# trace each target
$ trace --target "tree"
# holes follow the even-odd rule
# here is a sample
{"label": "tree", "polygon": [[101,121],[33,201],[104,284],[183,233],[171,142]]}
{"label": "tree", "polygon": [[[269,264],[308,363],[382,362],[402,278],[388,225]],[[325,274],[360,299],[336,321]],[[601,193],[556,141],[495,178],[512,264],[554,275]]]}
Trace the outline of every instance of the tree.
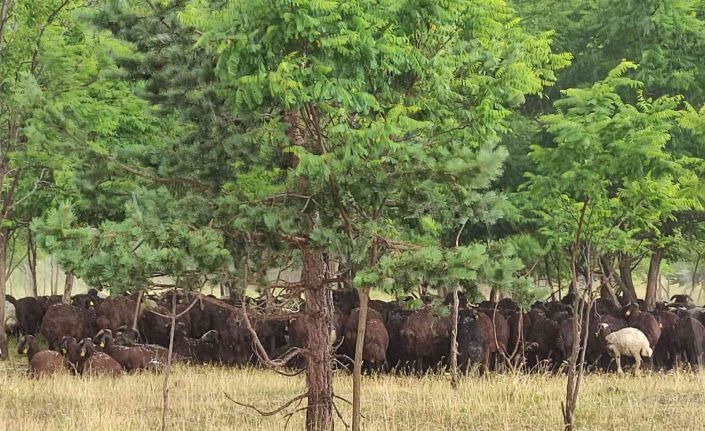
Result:
{"label": "tree", "polygon": [[[534,31],[555,31],[556,48],[572,53],[575,61],[559,75],[557,85],[546,93],[547,101],[557,101],[561,90],[593,85],[625,58],[636,63],[640,67],[631,73],[635,79],[643,83],[642,90],[645,99],[656,98],[666,94],[683,95],[685,101],[697,106],[705,102],[703,50],[705,46],[705,22],[699,2],[693,0],[641,1],[615,2],[600,0],[592,2],[570,1],[554,1],[534,2],[514,0],[513,4],[517,7],[528,28]],[[689,210],[674,213],[675,220],[662,220],[657,236],[661,239],[648,244],[647,250],[615,250],[601,257],[603,267],[600,272],[625,293],[624,301],[637,300],[631,271],[647,255],[650,261],[647,283],[648,302],[651,306],[655,299],[658,269],[664,253],[674,259],[688,248],[687,232],[698,232],[694,222],[698,217]],[[697,142],[689,133],[675,130],[666,150],[678,158],[684,157],[699,158],[701,154]],[[527,117],[535,119],[551,111],[551,103],[528,104]],[[526,148],[520,139],[510,158],[526,167]],[[532,141],[541,140],[544,147],[550,145],[551,136],[534,132]],[[636,104],[633,93],[629,102]]]}
{"label": "tree", "polygon": [[[550,147],[533,146],[531,156],[537,167],[536,172],[528,175],[526,191],[531,213],[542,227],[539,233],[566,250],[570,257],[571,291],[578,299],[583,297],[578,290],[577,278],[582,273],[590,296],[594,270],[602,263],[597,257],[619,251],[636,254],[649,247],[645,242],[663,247],[674,235],[662,235],[660,228],[664,220],[673,220],[680,211],[703,211],[698,189],[699,179],[692,169],[693,160],[670,153],[668,147],[680,125],[685,111],[681,107],[681,98],[664,96],[654,100],[646,99],[641,91],[643,84],[624,75],[637,65],[626,62],[611,71],[605,79],[586,88],[564,90],[564,98],[555,103],[556,113],[541,118],[547,131],[555,138]],[[575,405],[582,368],[576,344],[571,361],[567,407],[564,413],[566,424],[572,424],[572,409]],[[576,299],[574,308],[583,310],[574,320],[575,340],[584,340],[585,332],[581,324],[586,302]],[[647,294],[647,306],[653,307],[653,294]],[[577,379],[572,379],[578,366]],[[636,104],[628,103],[633,99],[637,100]]]}
{"label": "tree", "polygon": [[[63,179],[72,166],[65,156],[66,142],[75,130],[75,119],[88,116],[92,106],[84,103],[94,91],[100,91],[100,84],[94,80],[102,58],[91,54],[100,41],[88,39],[70,11],[80,4],[71,0],[43,2],[34,6],[8,0],[0,2],[0,74],[3,78],[0,89],[0,303],[4,303],[6,282],[9,271],[8,248],[14,235],[40,213],[66,183]],[[7,357],[7,341],[4,333],[0,333],[0,360]],[[0,321],[4,321],[4,310],[0,310]]]}
{"label": "tree", "polygon": [[[408,254],[435,261],[444,254],[441,235],[450,229],[457,230],[470,213],[474,222],[482,222],[480,208],[487,202],[502,203],[502,199],[486,192],[499,173],[506,152],[496,144],[510,109],[522,103],[526,94],[537,93],[554,78],[553,70],[565,63],[565,57],[552,54],[547,37],[531,37],[525,34],[504,2],[427,3],[306,1],[296,2],[229,2],[215,11],[209,3],[188,7],[182,21],[205,32],[196,47],[210,47],[219,53],[217,73],[231,95],[228,101],[244,125],[243,140],[258,151],[238,165],[235,177],[222,198],[222,207],[232,214],[231,225],[222,227],[236,238],[267,231],[253,246],[272,250],[271,239],[300,249],[303,255],[309,331],[307,428],[328,430],[331,426],[332,391],[326,358],[330,356],[326,331],[329,316],[314,305],[326,302],[321,254],[341,257],[360,294],[362,308],[357,340],[363,340],[367,296],[371,287],[381,285],[380,262]],[[359,427],[360,344],[356,352],[353,427]]]}

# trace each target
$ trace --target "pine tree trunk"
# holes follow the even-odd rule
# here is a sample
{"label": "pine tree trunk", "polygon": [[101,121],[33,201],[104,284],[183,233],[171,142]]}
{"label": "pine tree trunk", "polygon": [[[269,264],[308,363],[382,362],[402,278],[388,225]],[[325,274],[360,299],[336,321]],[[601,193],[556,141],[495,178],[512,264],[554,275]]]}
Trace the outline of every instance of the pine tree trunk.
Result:
{"label": "pine tree trunk", "polygon": [[71,298],[72,290],[74,283],[74,276],[70,273],[65,273],[65,282],[63,294],[62,299],[62,304],[71,304]]}
{"label": "pine tree trunk", "polygon": [[647,278],[647,282],[645,300],[645,306],[647,311],[651,311],[655,309],[656,301],[658,292],[660,268],[663,254],[663,250],[659,248],[654,251],[651,257]]}
{"label": "pine tree trunk", "polygon": [[358,292],[360,304],[359,309],[357,333],[354,362],[353,377],[353,408],[352,431],[360,431],[361,417],[361,384],[364,342],[368,310],[370,287],[362,287]]}
{"label": "pine tree trunk", "polygon": [[7,279],[6,256],[6,239],[8,235],[7,230],[3,229],[0,234],[0,360],[7,360],[9,356],[8,345],[8,339],[4,329],[5,316],[6,286]]}
{"label": "pine tree trunk", "polygon": [[633,281],[632,276],[632,265],[633,261],[631,256],[624,254],[620,256],[619,265],[620,275],[623,285],[624,299],[627,303],[636,302],[637,298]]}
{"label": "pine tree trunk", "polygon": [[450,357],[451,379],[451,385],[456,390],[459,383],[459,373],[457,361],[458,353],[458,345],[457,340],[458,326],[459,304],[458,289],[457,284],[453,291],[453,302],[452,317],[453,321],[450,344]]}
{"label": "pine tree trunk", "polygon": [[28,287],[29,285],[29,295],[36,298],[38,296],[37,279],[36,267],[37,263],[37,250],[36,243],[34,243],[33,236],[30,228],[27,232],[28,237],[27,244],[27,272],[29,280]]}
{"label": "pine tree trunk", "polygon": [[306,306],[308,350],[306,374],[306,379],[308,390],[308,403],[306,411],[306,431],[327,431],[333,429],[333,396],[330,335],[332,326],[332,319],[329,297],[326,290],[324,261],[321,253],[305,247],[302,248],[303,260],[302,280],[305,292]]}

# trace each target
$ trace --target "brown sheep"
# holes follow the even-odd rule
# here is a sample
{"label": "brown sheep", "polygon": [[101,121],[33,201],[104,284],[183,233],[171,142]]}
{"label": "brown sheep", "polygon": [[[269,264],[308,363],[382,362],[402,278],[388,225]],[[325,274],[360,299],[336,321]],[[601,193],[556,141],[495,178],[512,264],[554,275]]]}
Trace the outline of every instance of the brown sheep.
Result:
{"label": "brown sheep", "polygon": [[67,336],[73,337],[77,339],[83,339],[86,334],[86,323],[82,311],[72,305],[56,304],[49,307],[43,319],[40,330],[41,334],[48,341],[50,349],[56,349],[62,337]]}
{"label": "brown sheep", "polygon": [[68,337],[64,336],[59,345],[61,352],[65,359],[65,363],[68,369],[74,374],[80,374],[80,369],[79,365],[80,359],[80,345],[74,337]]}
{"label": "brown sheep", "polygon": [[82,375],[99,376],[107,376],[118,377],[122,375],[122,368],[120,364],[108,355],[102,352],[98,351],[90,338],[86,338],[80,342],[80,357],[79,366]]}
{"label": "brown sheep", "polygon": [[[501,314],[499,310],[495,313],[493,309],[480,309],[479,311],[486,315],[489,318],[493,325],[492,331],[492,342],[495,343],[494,339],[496,334],[496,344],[498,344],[500,349],[505,352],[509,342],[509,326],[506,318]],[[496,345],[494,349],[498,349]]]}
{"label": "brown sheep", "polygon": [[167,350],[162,348],[156,349],[144,346],[122,346],[114,345],[112,333],[109,329],[104,329],[97,334],[95,339],[103,352],[107,354],[120,364],[124,368],[129,372],[148,369],[160,369],[166,362],[168,354]]}
{"label": "brown sheep", "polygon": [[18,354],[26,354],[28,358],[30,376],[37,378],[53,374],[61,373],[66,371],[64,363],[64,359],[60,353],[51,350],[39,351],[38,343],[33,335],[29,335],[22,338],[17,349]]}
{"label": "brown sheep", "polygon": [[[171,328],[171,318],[161,317],[171,315],[171,306],[167,307],[159,305],[154,309],[145,310],[141,315],[139,320],[140,330],[144,338],[147,343],[160,345],[164,347],[168,347],[169,343]],[[186,314],[177,320],[181,327],[185,329],[187,334],[190,333],[191,327],[190,315]],[[176,309],[177,315],[185,310],[188,305],[179,304]]]}
{"label": "brown sheep", "polygon": [[[383,322],[382,315],[373,308],[368,308],[365,336],[363,346],[363,360],[371,366],[378,367],[386,363],[386,352],[389,345],[389,334]],[[357,330],[359,318],[359,309],[356,308],[351,311],[344,328],[344,343],[348,354],[352,357],[354,356],[357,340]]]}
{"label": "brown sheep", "polygon": [[416,370],[421,373],[424,369],[424,362],[428,365],[436,365],[446,356],[449,350],[450,342],[450,332],[452,324],[452,319],[448,317],[441,317],[434,315],[432,308],[427,306],[409,315],[401,328],[400,334],[405,351],[408,356],[416,361]]}
{"label": "brown sheep", "polygon": [[653,350],[657,344],[662,332],[661,326],[655,316],[648,312],[641,312],[637,304],[631,303],[623,308],[623,316],[627,322],[628,326],[636,328],[642,331],[649,341],[650,347]]}
{"label": "brown sheep", "polygon": [[654,349],[654,361],[658,367],[673,367],[679,355],[679,347],[677,341],[676,328],[678,324],[679,318],[676,314],[667,310],[661,310],[656,312],[656,316],[661,326],[661,336]]}
{"label": "brown sheep", "polygon": [[108,329],[115,331],[122,326],[132,326],[136,304],[137,302],[125,296],[109,297],[100,302],[96,310],[96,317],[97,329]]}

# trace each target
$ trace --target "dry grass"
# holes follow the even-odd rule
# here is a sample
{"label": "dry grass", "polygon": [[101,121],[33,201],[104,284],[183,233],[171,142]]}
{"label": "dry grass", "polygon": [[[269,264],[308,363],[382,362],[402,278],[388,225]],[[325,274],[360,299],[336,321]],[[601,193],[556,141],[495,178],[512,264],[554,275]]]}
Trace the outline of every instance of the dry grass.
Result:
{"label": "dry grass", "polygon": [[[547,375],[514,376],[494,374],[488,378],[466,378],[457,391],[451,391],[446,376],[430,376],[422,378],[382,376],[364,378],[364,430],[556,430],[561,428],[559,408],[564,392],[564,379]],[[25,360],[16,357],[0,365],[0,430],[47,430],[56,431],[84,429],[107,431],[151,430],[159,428],[162,376],[151,374],[131,375],[118,379],[82,379],[67,375],[36,381],[24,377]],[[705,402],[705,375],[686,373],[665,375],[655,374],[640,377],[607,375],[591,375],[586,378],[577,414],[578,428],[586,430],[614,430],[636,425],[639,430],[690,430],[705,429],[702,406]],[[171,430],[283,430],[286,421],[281,415],[265,418],[231,403],[223,396],[224,391],[243,402],[256,404],[264,409],[273,408],[304,391],[303,377],[287,378],[264,370],[178,366],[173,374],[171,396]],[[349,398],[351,393],[350,376],[338,374],[335,383],[337,394]],[[289,430],[303,429],[303,413],[298,413],[291,420]],[[350,414],[350,407],[340,402],[339,406],[347,420]],[[339,422],[338,429],[345,429]]]}

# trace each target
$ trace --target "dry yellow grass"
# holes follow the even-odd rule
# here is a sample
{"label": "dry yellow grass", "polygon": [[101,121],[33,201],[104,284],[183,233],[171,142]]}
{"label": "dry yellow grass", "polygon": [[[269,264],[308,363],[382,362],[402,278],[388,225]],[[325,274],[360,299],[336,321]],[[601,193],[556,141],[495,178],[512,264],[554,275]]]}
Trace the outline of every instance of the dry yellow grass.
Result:
{"label": "dry yellow grass", "polygon": [[[384,376],[364,378],[364,430],[556,430],[561,428],[559,408],[564,392],[564,378],[546,375],[494,375],[464,379],[457,391],[451,390],[446,376],[430,376],[422,378]],[[27,430],[66,431],[81,430],[124,431],[157,429],[160,423],[162,377],[154,374],[127,375],[119,379],[84,379],[67,375],[36,381],[24,377],[25,359],[15,357],[0,366],[0,430],[22,431]],[[702,407],[705,402],[705,374],[676,373],[666,375],[654,374],[642,376],[590,375],[586,377],[577,417],[579,430],[611,430],[635,427],[640,430],[692,430],[705,429]],[[283,430],[286,421],[281,415],[265,418],[230,402],[222,395],[225,391],[236,399],[270,409],[302,392],[304,388],[303,377],[286,378],[265,370],[176,366],[172,379],[170,430]],[[351,392],[350,377],[341,373],[335,377],[336,393],[349,399]],[[289,429],[303,429],[303,413],[298,413],[290,420]],[[350,407],[339,402],[343,415],[349,419]]]}

